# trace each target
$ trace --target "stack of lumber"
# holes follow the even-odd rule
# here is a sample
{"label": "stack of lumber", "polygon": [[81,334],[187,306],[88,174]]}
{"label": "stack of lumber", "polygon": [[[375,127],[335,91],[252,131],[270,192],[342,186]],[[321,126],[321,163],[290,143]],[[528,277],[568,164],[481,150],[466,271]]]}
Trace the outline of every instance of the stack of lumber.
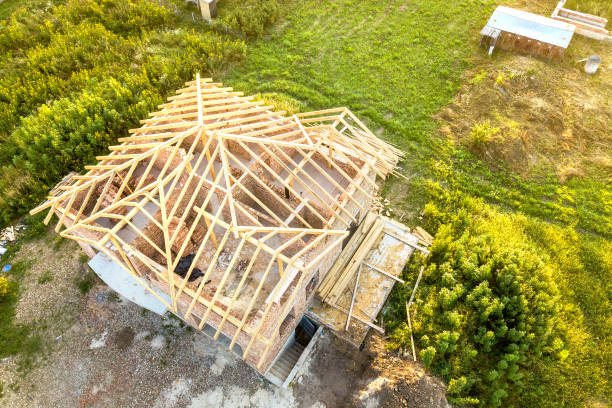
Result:
{"label": "stack of lumber", "polygon": [[419,239],[419,244],[423,245],[426,247],[430,246],[433,244],[433,240],[434,238],[427,231],[420,227],[416,227],[416,229],[414,233]]}
{"label": "stack of lumber", "polygon": [[384,220],[372,212],[368,212],[364,219],[353,235],[332,267],[319,286],[317,293],[321,300],[329,304],[334,305],[344,291],[348,284],[352,279],[372,247],[377,244],[380,239],[384,224]]}

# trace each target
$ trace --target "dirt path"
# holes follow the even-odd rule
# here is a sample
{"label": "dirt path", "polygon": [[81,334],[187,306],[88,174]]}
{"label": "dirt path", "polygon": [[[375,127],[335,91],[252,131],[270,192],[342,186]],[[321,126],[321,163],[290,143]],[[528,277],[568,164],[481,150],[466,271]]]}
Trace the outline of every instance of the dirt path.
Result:
{"label": "dirt path", "polygon": [[[443,384],[424,375],[421,369],[403,360],[386,356],[380,339],[371,339],[363,353],[325,332],[302,373],[288,390],[282,390],[266,382],[239,358],[220,344],[185,326],[176,318],[158,316],[118,297],[102,283],[96,285],[83,297],[72,282],[81,272],[77,247],[70,242],[55,252],[43,240],[24,246],[19,256],[37,258],[24,282],[26,291],[17,312],[21,319],[35,318],[46,326],[40,333],[48,340],[50,350],[34,369],[24,378],[17,376],[14,357],[0,362],[0,381],[5,384],[5,395],[0,401],[2,407],[226,407],[383,407],[446,407]],[[50,269],[55,273],[53,280],[42,285],[37,278]],[[394,378],[394,373],[402,373],[401,377],[411,388]],[[407,399],[403,397],[406,392],[411,396]],[[424,382],[432,386],[420,386]]]}

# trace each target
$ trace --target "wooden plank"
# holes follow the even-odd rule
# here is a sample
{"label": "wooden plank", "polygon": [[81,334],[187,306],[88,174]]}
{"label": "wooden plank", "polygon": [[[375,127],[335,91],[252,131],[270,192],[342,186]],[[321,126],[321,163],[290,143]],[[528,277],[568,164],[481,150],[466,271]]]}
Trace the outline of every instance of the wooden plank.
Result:
{"label": "wooden plank", "polygon": [[363,266],[364,265],[394,280],[403,284],[406,282],[404,281],[398,277],[392,274],[377,267],[366,262],[363,262]]}
{"label": "wooden plank", "polygon": [[354,304],[358,289],[361,272],[361,268],[359,266],[357,273],[355,284],[352,295],[351,300],[350,307],[348,313],[347,322],[346,320],[345,330],[348,330],[349,328],[351,317],[353,310]]}
{"label": "wooden plank", "polygon": [[325,299],[338,278],[339,273],[343,271],[353,255],[361,243],[365,235],[368,233],[372,226],[376,217],[375,213],[368,212],[337,259],[323,279],[317,290],[317,293],[320,298]]}
{"label": "wooden plank", "polygon": [[[356,315],[353,315],[352,318],[359,321],[360,322],[367,326],[376,330],[382,334],[386,334],[385,333],[384,329],[374,324],[373,323],[363,319]],[[332,307],[344,313],[348,314],[348,310],[338,305],[334,304],[328,304]]]}
{"label": "wooden plank", "polygon": [[385,230],[386,231],[382,231],[387,235],[390,236],[395,239],[416,249],[428,255],[429,254],[429,250],[403,238],[389,231]]}
{"label": "wooden plank", "polygon": [[372,227],[359,247],[334,285],[330,292],[328,298],[324,300],[329,303],[335,303],[341,295],[349,281],[365,258],[373,246],[379,239],[383,228],[384,222],[381,218],[377,217]]}

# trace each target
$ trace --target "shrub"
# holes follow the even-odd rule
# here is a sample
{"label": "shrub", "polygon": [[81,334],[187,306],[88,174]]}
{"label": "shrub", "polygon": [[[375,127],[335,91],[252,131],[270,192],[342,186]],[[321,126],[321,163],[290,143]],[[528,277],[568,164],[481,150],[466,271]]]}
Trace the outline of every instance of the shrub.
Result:
{"label": "shrub", "polygon": [[1,298],[11,293],[11,290],[8,279],[5,277],[0,276],[0,298]]}
{"label": "shrub", "polygon": [[140,0],[107,0],[100,2],[77,0],[69,0],[63,5],[58,6],[54,11],[55,15],[76,25],[84,21],[102,24],[109,30],[121,35],[136,34],[149,29],[158,29],[168,25],[174,20],[174,15],[167,9],[160,6],[155,2]]}
{"label": "shrub", "polygon": [[265,28],[275,22],[279,15],[280,11],[280,0],[248,0],[238,1],[230,0],[221,5],[224,9],[220,14],[220,21],[226,24],[233,29],[241,32],[248,38],[254,38],[261,37],[264,33]]}
{"label": "shrub", "polygon": [[20,154],[13,162],[18,166],[23,165],[30,173],[42,175],[42,180],[51,183],[70,171],[80,171],[84,163],[95,163],[95,156],[105,150],[107,146],[115,142],[117,135],[127,131],[130,126],[135,123],[161,102],[161,97],[149,88],[147,76],[130,76],[124,84],[111,77],[99,83],[95,83],[75,98],[62,98],[49,105],[44,105],[39,108],[37,114],[24,119],[21,126],[11,136],[12,141],[19,147]]}
{"label": "shrub", "polygon": [[[419,354],[425,365],[449,382],[448,400],[459,406],[470,405],[498,407],[510,400],[519,400],[527,371],[538,361],[561,359],[567,353],[557,321],[560,313],[559,294],[549,266],[513,231],[507,229],[508,225],[496,225],[499,221],[493,212],[477,200],[467,200],[458,195],[454,197],[448,195],[437,202],[449,205],[428,204],[425,214],[437,229],[415,304],[415,318],[412,322],[415,340],[421,349]],[[409,292],[393,293],[390,301],[394,311],[387,314],[386,322],[393,332],[391,338],[394,347],[409,347],[409,333],[402,322],[405,317],[402,306]],[[418,259],[405,270],[406,280],[415,277],[422,261]]]}
{"label": "shrub", "polygon": [[488,143],[500,132],[500,128],[492,126],[489,120],[485,120],[484,122],[474,124],[470,133],[470,141],[473,146],[478,147],[482,147]]}

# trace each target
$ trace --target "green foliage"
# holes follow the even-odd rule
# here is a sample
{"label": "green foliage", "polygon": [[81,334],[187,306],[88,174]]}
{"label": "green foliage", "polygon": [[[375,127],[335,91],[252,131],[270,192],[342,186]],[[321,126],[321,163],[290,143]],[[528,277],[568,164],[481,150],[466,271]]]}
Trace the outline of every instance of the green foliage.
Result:
{"label": "green foliage", "polygon": [[488,74],[487,71],[481,71],[481,72],[475,75],[474,76],[469,82],[471,85],[475,85],[480,83],[487,75]]}
{"label": "green foliage", "polygon": [[[448,395],[455,404],[477,403],[482,406],[500,406],[510,396],[514,399],[519,398],[524,386],[524,371],[538,361],[554,359],[564,348],[556,322],[560,312],[558,289],[553,281],[550,267],[541,260],[529,246],[505,236],[505,231],[492,231],[482,226],[493,214],[476,201],[466,201],[460,211],[447,212],[452,206],[440,208],[434,204],[428,206],[425,215],[439,226],[423,278],[423,283],[416,302],[419,319],[414,323],[415,337],[423,349],[421,357],[426,365],[449,381]],[[444,197],[441,201],[458,200],[452,197]],[[403,340],[393,337],[394,341]]]}
{"label": "green foliage", "polygon": [[8,292],[4,295],[0,297],[0,358],[16,355],[20,356],[18,362],[20,370],[25,370],[31,367],[38,353],[42,347],[42,343],[39,336],[30,325],[18,324],[14,323],[15,308],[19,299],[19,285],[31,263],[21,261],[12,264],[12,268],[8,273],[10,279],[8,279]]}
{"label": "green foliage", "polygon": [[47,232],[48,228],[43,222],[46,214],[41,213],[34,215],[26,215],[24,219],[23,223],[26,228],[22,234],[20,238],[21,241],[30,241],[41,236]]}
{"label": "green foliage", "polygon": [[90,269],[86,268],[87,272],[82,276],[74,278],[73,283],[79,290],[83,294],[88,293],[91,288],[95,285],[98,280],[97,275]]}
{"label": "green foliage", "polygon": [[0,49],[5,53],[0,59],[3,74],[0,85],[0,226],[36,205],[59,179],[69,171],[82,171],[85,164],[95,163],[95,157],[106,152],[107,146],[115,143],[119,136],[123,136],[162,101],[165,96],[193,77],[196,72],[211,76],[245,57],[245,45],[243,41],[231,39],[209,31],[197,31],[187,27],[174,27],[176,17],[165,8],[144,0],[119,1],[73,0],[55,7],[16,10],[7,21],[0,22]]}
{"label": "green foliage", "polygon": [[14,163],[27,169],[30,173],[43,175],[43,181],[50,183],[59,178],[67,171],[81,171],[83,163],[95,163],[95,156],[105,150],[107,146],[113,143],[116,135],[126,131],[134,123],[161,102],[161,98],[148,89],[148,78],[142,74],[138,76],[130,76],[123,85],[113,77],[93,85],[75,98],[62,98],[49,105],[44,105],[38,110],[37,114],[24,119],[21,126],[11,136],[21,151],[20,157],[14,159]]}
{"label": "green foliage", "polygon": [[300,112],[303,106],[301,102],[287,95],[279,93],[273,92],[269,92],[261,94],[259,93],[254,95],[256,100],[260,100],[265,102],[265,104],[273,106],[273,109],[277,111],[285,111],[287,115],[292,115]]}
{"label": "green foliage", "polygon": [[265,28],[275,22],[279,16],[282,0],[227,0],[220,5],[219,20],[233,29],[242,33],[248,38],[254,38],[261,37],[264,33]]}
{"label": "green foliage", "polygon": [[470,133],[471,142],[473,146],[478,147],[482,147],[488,143],[500,132],[500,128],[492,126],[489,120],[487,120],[481,123],[475,123]]}
{"label": "green foliage", "polygon": [[[502,215],[491,207],[457,192],[451,193],[436,184],[430,184],[431,202],[426,206],[425,215],[429,231],[437,231],[415,302],[415,316],[412,321],[413,333],[425,365],[448,380],[448,400],[459,406],[552,406],[561,401],[572,406],[584,403],[584,393],[578,389],[568,392],[574,382],[589,378],[590,390],[606,391],[605,366],[594,364],[577,369],[583,359],[605,361],[610,354],[609,345],[596,350],[597,339],[610,336],[610,326],[605,322],[610,313],[610,304],[601,281],[594,276],[612,276],[612,264],[603,260],[611,245],[594,240],[583,250],[576,233],[517,216]],[[405,322],[405,302],[410,293],[410,285],[393,291],[390,300],[391,307],[384,318],[391,332],[392,347],[408,347],[410,339]],[[415,279],[423,260],[417,259],[403,272],[407,281]],[[578,304],[591,321],[587,325],[579,311]],[[545,390],[557,396],[553,404]]]}
{"label": "green foliage", "polygon": [[5,296],[9,295],[11,293],[11,289],[10,284],[7,278],[3,276],[0,276],[0,299]]}
{"label": "green foliage", "polygon": [[42,284],[41,285],[52,281],[53,279],[53,274],[49,271],[45,271],[38,279],[38,284]]}
{"label": "green foliage", "polygon": [[76,0],[69,0],[63,5],[58,6],[54,13],[60,19],[64,19],[75,25],[84,21],[102,24],[110,31],[123,35],[130,34],[138,34],[144,31],[166,26],[175,21],[174,16],[169,10],[151,2],[134,0],[104,0],[99,2]]}

